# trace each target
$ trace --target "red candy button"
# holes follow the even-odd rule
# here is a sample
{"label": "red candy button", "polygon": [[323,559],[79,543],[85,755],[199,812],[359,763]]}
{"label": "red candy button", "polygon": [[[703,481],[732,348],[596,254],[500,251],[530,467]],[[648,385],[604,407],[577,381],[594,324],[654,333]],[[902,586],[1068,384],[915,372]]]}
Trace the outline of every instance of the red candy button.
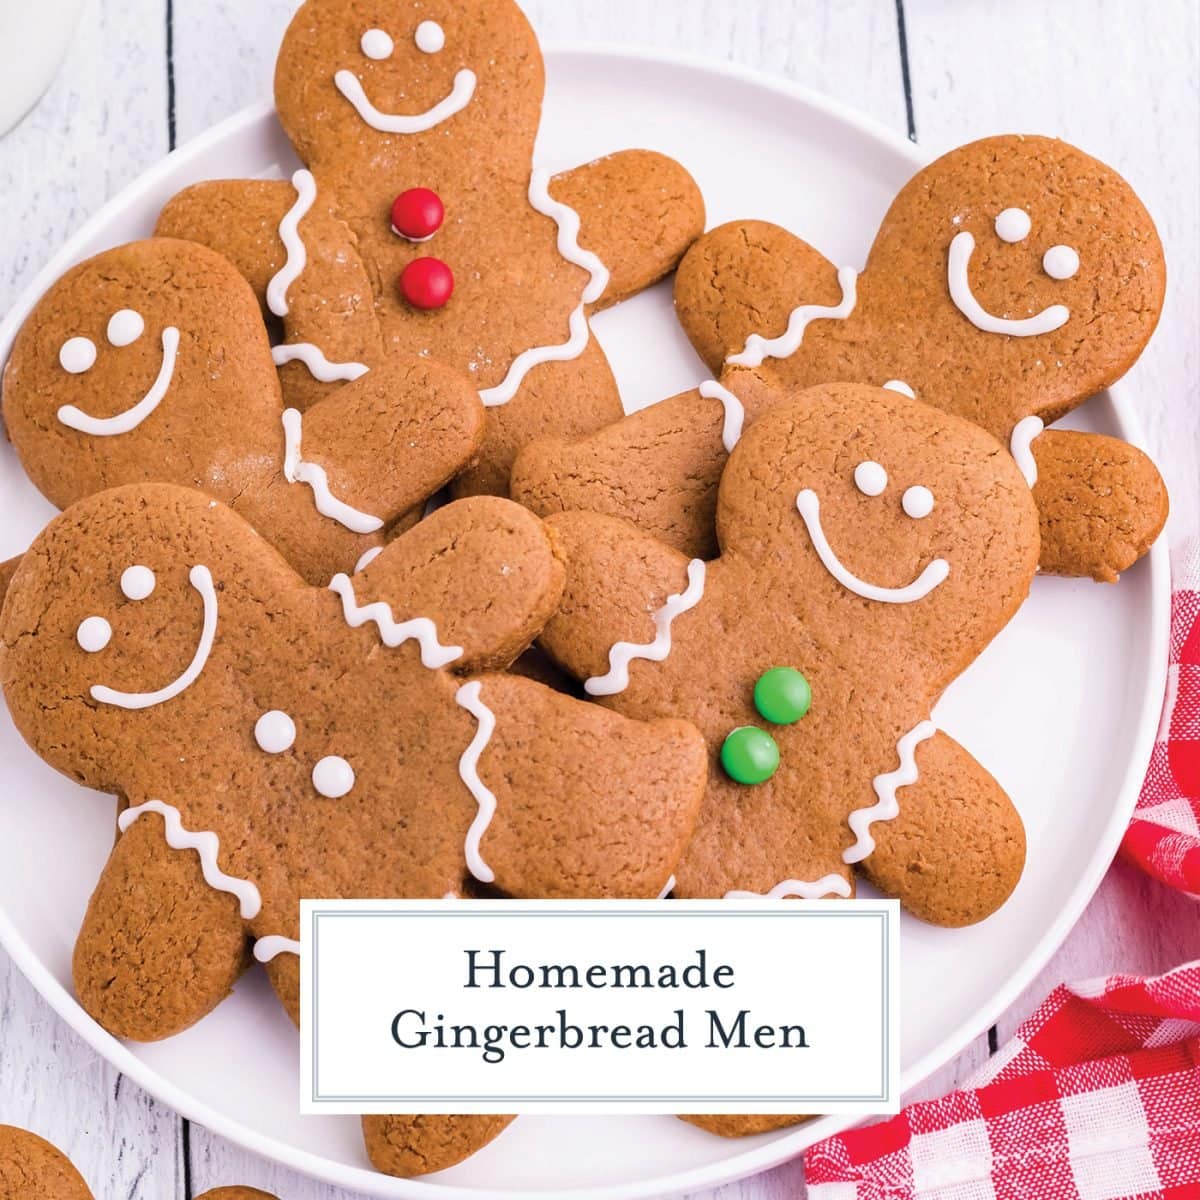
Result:
{"label": "red candy button", "polygon": [[444,206],[438,194],[427,188],[412,188],[400,194],[393,203],[391,211],[391,223],[393,232],[410,241],[423,241],[433,236],[443,225],[445,214]]}
{"label": "red candy button", "polygon": [[434,310],[443,307],[450,299],[454,290],[454,276],[449,266],[441,260],[430,257],[422,257],[410,262],[400,275],[399,286],[404,297],[413,307],[424,310]]}

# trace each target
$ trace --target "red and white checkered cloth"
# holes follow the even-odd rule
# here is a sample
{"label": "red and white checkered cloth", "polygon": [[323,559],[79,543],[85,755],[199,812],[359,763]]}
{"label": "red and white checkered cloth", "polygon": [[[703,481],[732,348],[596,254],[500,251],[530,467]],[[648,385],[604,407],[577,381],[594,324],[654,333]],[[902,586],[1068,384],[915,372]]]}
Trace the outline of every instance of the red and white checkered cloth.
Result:
{"label": "red and white checkered cloth", "polygon": [[1167,693],[1158,738],[1134,818],[1122,844],[1123,855],[1165,884],[1200,898],[1200,541],[1193,541],[1175,558],[1171,650]]}
{"label": "red and white checkered cloth", "polygon": [[1200,963],[1151,980],[1116,975],[1092,985],[1059,988],[966,1088],[935,1101],[912,1105],[885,1123],[849,1131],[810,1148],[804,1160],[811,1200],[1200,1200]]}
{"label": "red and white checkered cloth", "polygon": [[[1116,975],[1090,984],[1058,987],[1010,1041],[967,1086],[939,1100],[909,1106],[895,1118],[826,1140],[809,1150],[804,1157],[810,1200],[1200,1200],[1200,962],[1152,979]],[[1122,848],[1124,855],[1167,885],[1200,897],[1200,541],[1176,556],[1169,685],[1159,735],[1138,807]]]}

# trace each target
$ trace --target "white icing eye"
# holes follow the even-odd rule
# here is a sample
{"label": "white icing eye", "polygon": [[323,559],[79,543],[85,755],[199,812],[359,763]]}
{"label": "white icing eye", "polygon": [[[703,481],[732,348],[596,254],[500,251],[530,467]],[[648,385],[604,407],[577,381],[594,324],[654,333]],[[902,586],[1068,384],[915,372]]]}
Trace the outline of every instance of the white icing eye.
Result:
{"label": "white icing eye", "polygon": [[153,592],[156,585],[156,578],[154,573],[150,568],[138,565],[128,567],[122,574],[120,584],[122,592],[128,599],[136,601],[144,600]]}
{"label": "white icing eye", "polygon": [[995,223],[996,234],[1004,241],[1010,243],[1016,243],[1024,240],[1029,234],[1031,230],[1031,219],[1028,213],[1022,209],[1016,208],[1009,208],[1002,211],[997,217]]}
{"label": "white icing eye", "polygon": [[96,362],[97,352],[95,344],[87,337],[75,337],[66,341],[60,349],[59,360],[63,369],[72,374],[80,374],[89,370]]}
{"label": "white icing eye", "polygon": [[878,463],[869,460],[861,463],[855,468],[854,479],[858,490],[869,497],[876,497],[882,494],[886,488],[888,483],[887,471]]}
{"label": "white icing eye", "polygon": [[145,323],[141,315],[132,309],[123,309],[113,314],[108,323],[107,330],[108,341],[115,347],[125,347],[136,341],[144,333]]}
{"label": "white icing eye", "polygon": [[928,516],[933,510],[935,502],[932,492],[924,486],[919,485],[908,488],[905,492],[902,499],[902,506],[905,513],[912,519],[919,520]]}
{"label": "white icing eye", "polygon": [[898,380],[892,380],[883,384],[883,388],[887,390],[892,390],[906,396],[911,399],[916,399],[915,391],[905,382]]}
{"label": "white icing eye", "polygon": [[111,640],[113,630],[110,624],[105,618],[98,616],[89,616],[80,623],[76,635],[79,646],[88,653],[96,653],[105,649]]}
{"label": "white icing eye", "polygon": [[328,756],[317,762],[313,769],[312,780],[315,789],[321,796],[331,799],[340,799],[350,792],[355,782],[355,774],[351,766],[345,759],[335,756]]}
{"label": "white icing eye", "polygon": [[1076,250],[1070,246],[1062,245],[1056,245],[1047,250],[1043,259],[1043,268],[1046,274],[1055,280],[1065,280],[1074,277],[1080,268],[1080,259]]}
{"label": "white icing eye", "polygon": [[445,47],[445,34],[443,28],[437,23],[428,19],[419,24],[415,33],[415,41],[418,49],[427,54],[434,54],[439,52]]}
{"label": "white icing eye", "polygon": [[363,54],[370,59],[378,61],[390,58],[394,51],[394,41],[384,30],[375,28],[366,31],[362,36],[360,46]]}
{"label": "white icing eye", "polygon": [[296,736],[295,723],[288,714],[280,710],[272,710],[262,714],[256,723],[254,733],[255,739],[259,747],[268,754],[281,754],[293,746]]}

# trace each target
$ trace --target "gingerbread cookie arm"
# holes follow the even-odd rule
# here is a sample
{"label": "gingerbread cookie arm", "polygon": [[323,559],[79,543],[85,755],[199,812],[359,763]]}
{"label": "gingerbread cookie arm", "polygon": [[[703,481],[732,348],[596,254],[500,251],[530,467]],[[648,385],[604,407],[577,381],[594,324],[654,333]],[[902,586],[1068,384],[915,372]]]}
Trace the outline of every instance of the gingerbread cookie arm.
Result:
{"label": "gingerbread cookie arm", "polygon": [[[1025,835],[1020,816],[999,784],[961,745],[938,730],[914,747],[917,782],[897,786],[898,817],[870,822],[865,834],[875,845],[859,868],[881,890],[900,899],[905,908],[918,918],[945,927],[972,925],[995,912],[1008,898],[1021,876],[1025,859]],[[870,843],[860,835],[856,845],[861,853]]]}
{"label": "gingerbread cookie arm", "polygon": [[149,812],[135,821],[117,842],[90,902],[74,950],[73,973],[76,993],[85,1010],[113,1035],[145,1042],[160,1040],[191,1027],[216,1007],[230,992],[248,962],[243,921],[237,897],[208,883],[200,854],[191,848],[171,849],[167,840],[172,831],[161,816]]}
{"label": "gingerbread cookie arm", "polygon": [[422,657],[427,667],[448,667],[457,672],[508,667],[530,644],[558,606],[565,572],[548,530],[538,518],[510,500],[479,496],[443,507],[394,541],[353,580],[340,575],[331,586],[341,599],[343,616],[353,625],[371,624],[393,646],[403,639],[393,634],[406,623],[421,622]]}
{"label": "gingerbread cookie arm", "polygon": [[498,1137],[514,1118],[500,1115],[410,1115],[406,1116],[369,1116],[362,1118],[363,1135],[368,1155],[373,1166],[385,1174],[403,1178],[415,1177],[446,1169],[462,1161]]}
{"label": "gingerbread cookie arm", "polygon": [[700,734],[684,721],[635,722],[592,704],[566,697],[531,681],[511,676],[484,676],[460,689],[460,704],[468,687],[475,687],[474,712],[485,719],[474,779],[486,783],[496,805],[480,848],[497,886],[506,894],[537,897],[652,898],[663,893],[695,825],[707,778],[707,752]]}
{"label": "gingerbread cookie arm", "polygon": [[[618,518],[585,512],[567,512],[546,521],[566,562],[566,585],[561,605],[542,633],[540,644],[565,671],[583,682],[592,696],[611,694],[605,681],[612,681],[636,658],[648,657],[631,649],[651,646],[660,634],[654,616],[664,610],[670,598],[697,592],[694,578],[704,567],[693,568],[687,557]],[[627,654],[616,651],[620,644],[631,648]],[[656,717],[655,712],[632,716]]]}
{"label": "gingerbread cookie arm", "polygon": [[687,249],[704,230],[705,204],[695,181],[678,162],[662,154],[644,150],[626,150],[605,157],[556,176],[549,187],[553,199],[568,205],[579,215],[581,223],[580,244],[598,256],[610,273],[608,285],[594,309],[611,306],[649,287],[674,269]]}
{"label": "gingerbread cookie arm", "polygon": [[586,511],[621,517],[691,557],[710,558],[716,556],[715,517],[717,490],[727,457],[726,449],[740,432],[744,410],[736,396],[711,387],[686,393],[655,404],[578,441],[555,438],[538,439],[525,449],[514,463],[510,495],[543,517],[570,511]]}
{"label": "gingerbread cookie arm", "polygon": [[1031,456],[1037,472],[1033,494],[1039,510],[1041,537],[1040,569],[1055,575],[1090,577],[1101,582],[1113,582],[1147,552],[1163,529],[1170,508],[1166,487],[1156,467],[1142,451],[1118,439],[1096,434],[1064,430],[1047,430],[1032,443]]}
{"label": "gingerbread cookie arm", "polygon": [[740,221],[722,225],[699,238],[684,256],[676,275],[674,292],[677,317],[693,346],[714,374],[719,376],[726,358],[743,350],[752,333],[769,338],[784,333],[792,312],[801,305],[837,306],[844,298],[836,267],[810,245],[778,226],[763,221]]}

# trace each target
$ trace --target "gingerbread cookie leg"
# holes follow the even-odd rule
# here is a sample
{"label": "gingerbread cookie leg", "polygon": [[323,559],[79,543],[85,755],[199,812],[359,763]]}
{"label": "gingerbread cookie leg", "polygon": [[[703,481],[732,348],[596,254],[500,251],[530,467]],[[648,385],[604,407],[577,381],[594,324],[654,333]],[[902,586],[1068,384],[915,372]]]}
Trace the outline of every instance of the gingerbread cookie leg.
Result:
{"label": "gingerbread cookie leg", "polygon": [[134,820],[118,841],[90,902],[74,949],[73,970],[76,993],[85,1010],[113,1035],[143,1042],[160,1040],[187,1029],[211,1012],[230,992],[248,961],[244,928],[238,896],[212,886],[207,875],[217,879],[216,859],[203,840],[183,828],[170,812],[148,812]]}
{"label": "gingerbread cookie leg", "polygon": [[718,1136],[730,1138],[752,1136],[763,1133],[772,1132],[809,1120],[810,1116],[794,1115],[686,1115],[678,1118]]}
{"label": "gingerbread cookie leg", "polygon": [[704,200],[694,180],[680,164],[661,154],[644,150],[624,150],[556,176],[551,183],[551,196],[577,212],[581,222],[580,244],[599,256],[610,272],[609,284],[595,308],[608,307],[644,290],[674,270],[686,250],[703,233],[705,218]]}
{"label": "gingerbread cookie leg", "polygon": [[[595,898],[652,898],[661,894],[680,857],[695,824],[707,775],[706,745],[693,727],[681,721],[666,720],[642,724],[511,676],[485,676],[462,687],[458,702],[470,704],[480,724],[471,770],[487,833],[469,843],[468,864],[474,876],[511,894]],[[487,860],[471,864],[472,853]]]}
{"label": "gingerbread cookie leg", "polygon": [[1075,431],[1047,430],[1032,442],[1032,457],[1037,479],[1033,492],[1040,513],[1041,542],[1040,569],[1049,574],[1089,577],[1101,582],[1114,582],[1148,550],[1163,529],[1170,508],[1165,485],[1156,467],[1143,452],[1119,439]]}
{"label": "gingerbread cookie leg", "polygon": [[495,1139],[513,1120],[511,1116],[488,1115],[419,1115],[415,1116],[369,1116],[362,1119],[363,1133],[368,1155],[375,1168],[383,1173],[403,1178],[415,1177],[446,1169],[462,1161]]}
{"label": "gingerbread cookie leg", "polygon": [[534,368],[523,382],[518,393],[505,403],[488,407],[488,433],[479,461],[456,480],[452,488],[456,496],[485,495],[508,495],[511,466],[520,448],[544,433],[571,438],[586,435],[618,420],[624,414],[615,381],[600,343],[590,333],[587,347],[579,357],[561,362],[548,361]]}
{"label": "gingerbread cookie leg", "polygon": [[938,731],[915,747],[916,782],[897,788],[898,817],[873,823],[850,857],[874,846],[859,868],[879,889],[901,900],[905,908],[920,919],[948,928],[974,924],[997,910],[1014,890],[1025,862],[1025,833],[1019,814],[999,784],[963,747],[946,734]]}

